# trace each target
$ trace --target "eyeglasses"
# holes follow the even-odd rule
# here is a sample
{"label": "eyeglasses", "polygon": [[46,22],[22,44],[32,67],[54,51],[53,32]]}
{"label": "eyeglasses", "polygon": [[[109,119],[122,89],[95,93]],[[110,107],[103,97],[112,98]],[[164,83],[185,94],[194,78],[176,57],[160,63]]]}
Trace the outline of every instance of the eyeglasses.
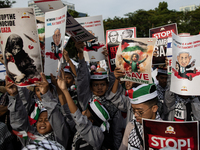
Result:
{"label": "eyeglasses", "polygon": [[153,104],[152,106],[147,109],[148,110],[141,111],[137,111],[131,107],[131,109],[130,109],[133,114],[135,114],[135,113],[140,117],[142,117],[143,114],[154,106]]}

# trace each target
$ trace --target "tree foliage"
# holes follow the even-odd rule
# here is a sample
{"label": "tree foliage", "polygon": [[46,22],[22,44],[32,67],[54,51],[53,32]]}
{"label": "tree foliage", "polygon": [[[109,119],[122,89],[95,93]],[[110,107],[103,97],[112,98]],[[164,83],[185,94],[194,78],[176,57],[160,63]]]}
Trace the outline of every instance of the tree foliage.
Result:
{"label": "tree foliage", "polygon": [[130,12],[124,15],[126,17],[122,18],[114,17],[113,19],[109,18],[104,20],[104,30],[121,28],[132,27],[136,27],[137,33],[137,37],[149,37],[149,29],[151,28],[158,27],[164,25],[173,23],[177,23],[178,31],[178,33],[190,33],[191,35],[195,35],[199,33],[200,31],[200,7],[198,6],[195,11],[180,12],[175,10],[170,10],[169,11],[167,2],[160,2],[158,6],[154,9],[151,9],[147,11],[145,10],[140,9],[134,12]]}
{"label": "tree foliage", "polygon": [[4,0],[5,1],[0,1],[0,8],[9,8],[13,5],[12,4],[16,3],[16,1]]}

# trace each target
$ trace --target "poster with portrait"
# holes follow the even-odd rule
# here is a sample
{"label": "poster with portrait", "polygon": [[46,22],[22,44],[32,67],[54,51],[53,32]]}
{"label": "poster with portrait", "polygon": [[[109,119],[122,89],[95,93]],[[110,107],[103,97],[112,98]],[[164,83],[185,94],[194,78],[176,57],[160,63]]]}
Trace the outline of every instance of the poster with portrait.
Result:
{"label": "poster with portrait", "polygon": [[157,54],[158,55],[153,57],[153,65],[161,65],[165,64],[165,60],[167,48],[167,43],[168,37],[172,37],[172,33],[178,34],[177,25],[178,24],[174,23],[172,24],[166,25],[154,28],[151,28],[149,31],[149,37],[157,38],[158,39],[156,43],[155,49],[153,50],[155,50]]}
{"label": "poster with portrait", "polygon": [[80,25],[82,24],[80,24],[67,12],[66,30],[66,34],[69,34],[67,35],[72,36],[75,41],[89,41],[87,40],[95,39],[95,36],[94,36],[88,32],[85,28]]}
{"label": "poster with portrait", "polygon": [[59,72],[63,59],[62,54],[63,56],[63,49],[65,37],[66,20],[67,6],[60,9],[53,11],[52,11],[45,13],[45,59],[44,72],[46,76],[50,76],[51,72],[54,76],[57,76]]}
{"label": "poster with portrait", "polygon": [[43,12],[47,12],[52,11],[63,8],[64,6],[62,1],[60,0],[34,0],[34,2],[42,11]]}
{"label": "poster with portrait", "polygon": [[105,57],[102,53],[103,49],[104,44],[105,46],[104,33],[104,28],[102,18],[102,16],[93,16],[91,17],[87,17],[75,18],[77,22],[79,22],[89,33],[95,37],[94,39],[90,39],[86,41],[85,41],[84,54],[85,60],[88,61],[94,62],[99,61],[105,59]]}
{"label": "poster with portrait", "polygon": [[123,40],[121,39],[128,38],[135,38],[136,36],[136,27],[132,27],[128,28],[116,29],[111,30],[107,30],[106,33],[106,45],[108,52],[108,60],[110,71],[113,72],[115,68],[115,59],[116,53],[120,43]]}
{"label": "poster with portrait", "polygon": [[4,61],[9,81],[13,82],[19,86],[26,86],[34,84],[34,82],[41,79],[40,74],[42,71],[41,55],[39,46],[39,42],[37,30],[36,21],[33,8],[7,8],[5,9],[0,9],[0,30],[1,28],[0,37],[1,47],[4,58]]}
{"label": "poster with portrait", "polygon": [[147,119],[143,119],[143,125],[144,149],[147,150],[199,150],[199,125],[198,121],[191,121],[181,122],[154,120]]}
{"label": "poster with portrait", "polygon": [[132,38],[130,39],[123,39],[121,43],[118,48],[115,60],[116,66],[117,68],[118,66],[121,70],[125,71],[125,77],[120,79],[123,81],[132,81],[134,82],[143,84],[144,83],[148,84],[152,83],[151,69],[153,52],[154,47],[156,42],[156,38]]}
{"label": "poster with portrait", "polygon": [[172,55],[172,67],[171,80],[170,91],[182,95],[200,95],[200,92],[198,88],[200,81],[200,52],[199,54],[200,46],[200,35],[193,36],[189,37],[181,37],[174,34],[172,36],[172,50],[173,48]]}

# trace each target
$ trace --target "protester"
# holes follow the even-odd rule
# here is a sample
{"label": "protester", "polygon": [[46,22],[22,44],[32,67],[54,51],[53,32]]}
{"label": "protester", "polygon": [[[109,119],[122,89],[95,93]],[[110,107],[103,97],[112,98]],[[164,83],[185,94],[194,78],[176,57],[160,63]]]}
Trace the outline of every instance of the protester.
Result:
{"label": "protester", "polygon": [[157,105],[157,100],[158,102],[157,95],[156,86],[153,84],[144,84],[137,87],[134,92],[133,97],[134,98],[130,99],[131,106],[131,110],[134,115],[133,114],[133,119],[127,124],[122,143],[119,149],[121,150],[129,148],[128,149],[134,148],[132,149],[143,149],[143,142],[142,135],[143,131],[142,122],[142,118],[151,119],[161,120],[159,113],[157,113],[158,106]]}
{"label": "protester", "polygon": [[105,135],[105,139],[103,144],[106,148],[117,149],[119,148],[122,138],[122,132],[123,126],[122,121],[123,119],[120,110],[118,110],[109,100],[108,102],[106,95],[107,91],[111,90],[111,86],[113,82],[114,77],[110,77],[113,75],[109,75],[109,81],[111,82],[108,82],[107,77],[107,73],[105,72],[94,73],[90,74],[87,68],[87,65],[84,59],[83,54],[83,48],[84,44],[82,42],[78,42],[74,45],[77,47],[79,59],[79,64],[77,72],[77,76],[78,88],[77,86],[78,92],[78,96],[79,102],[83,110],[85,110],[87,106],[88,102],[92,102],[92,100],[97,99],[98,99],[103,106],[108,110],[110,117],[111,118],[109,122],[110,122],[111,130],[107,133],[103,133],[107,135]]}
{"label": "protester", "polygon": [[[35,128],[29,124],[28,115],[22,103],[21,97],[19,95],[18,88],[12,83],[6,80],[6,88],[9,95],[8,94],[9,99],[9,103],[8,108],[10,112],[10,115],[11,125],[13,129],[19,132],[22,131],[29,132],[35,135],[38,135],[40,138],[45,139],[55,140],[66,148],[68,143],[69,131],[69,130],[64,120],[64,118],[59,109],[57,101],[53,96],[49,89],[49,84],[46,79],[45,75],[41,72],[42,81],[37,81],[36,84],[39,87],[44,108],[41,112],[40,111],[39,117]],[[20,138],[21,142],[22,142],[23,146],[25,146],[30,143],[34,143],[34,142],[30,136],[27,140]]]}

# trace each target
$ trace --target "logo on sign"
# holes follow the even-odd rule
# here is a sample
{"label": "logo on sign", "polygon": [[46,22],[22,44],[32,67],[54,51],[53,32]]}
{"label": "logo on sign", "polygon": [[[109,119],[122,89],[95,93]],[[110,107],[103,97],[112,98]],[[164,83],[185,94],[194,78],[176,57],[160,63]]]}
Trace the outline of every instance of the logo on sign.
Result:
{"label": "logo on sign", "polygon": [[176,132],[175,132],[173,127],[172,126],[168,126],[165,132],[166,133],[172,134],[176,134]]}

